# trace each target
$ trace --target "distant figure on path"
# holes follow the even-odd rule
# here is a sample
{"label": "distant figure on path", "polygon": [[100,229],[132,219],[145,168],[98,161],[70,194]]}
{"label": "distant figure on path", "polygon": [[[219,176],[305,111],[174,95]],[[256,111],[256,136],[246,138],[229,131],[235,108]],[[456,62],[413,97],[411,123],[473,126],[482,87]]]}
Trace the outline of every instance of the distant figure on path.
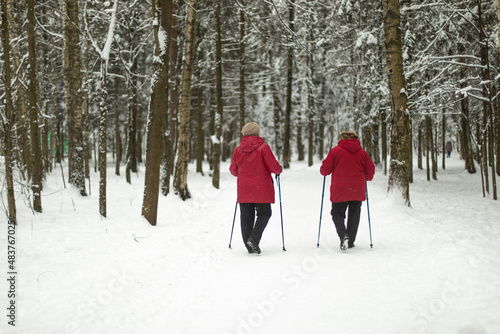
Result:
{"label": "distant figure on path", "polygon": [[450,158],[452,149],[452,145],[451,141],[448,141],[445,146],[445,149],[447,153],[447,158]]}
{"label": "distant figure on path", "polygon": [[[367,152],[362,149],[357,134],[351,131],[342,131],[338,145],[330,150],[320,169],[320,173],[324,176],[332,174],[331,188],[330,188],[332,207],[331,213],[340,241],[340,249],[344,251],[348,248],[353,248],[357,233],[360,217],[362,201],[366,200],[366,181],[372,181],[375,171],[375,167]],[[347,229],[344,223],[346,210],[348,207]]]}
{"label": "distant figure on path", "polygon": [[240,144],[234,151],[230,167],[230,171],[232,175],[237,177],[237,200],[240,205],[241,219],[241,230],[244,243],[249,253],[261,254],[259,245],[263,232],[271,216],[271,203],[275,203],[275,195],[273,181],[271,173],[278,175],[282,172],[282,167],[276,159],[270,148],[259,135],[260,131],[259,125],[253,121],[244,125],[241,132],[243,136]]}

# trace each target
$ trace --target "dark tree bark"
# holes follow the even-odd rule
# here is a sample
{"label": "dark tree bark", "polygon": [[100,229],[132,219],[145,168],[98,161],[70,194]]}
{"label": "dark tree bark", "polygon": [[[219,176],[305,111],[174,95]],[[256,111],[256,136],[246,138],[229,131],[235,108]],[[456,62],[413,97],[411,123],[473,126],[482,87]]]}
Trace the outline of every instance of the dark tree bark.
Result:
{"label": "dark tree bark", "polygon": [[[240,0],[240,28],[239,51],[240,69],[239,84],[240,94],[239,117],[239,129],[242,129],[245,123],[245,87],[245,25],[245,5],[244,0]],[[240,136],[241,138],[241,131]]]}
{"label": "dark tree bark", "polygon": [[[15,111],[15,119],[16,123],[12,130],[14,138],[13,149],[15,151],[15,142],[17,141],[18,150],[13,152],[13,159],[16,159],[23,179],[27,171],[29,180],[31,178],[30,163],[31,151],[29,137],[29,118],[27,106],[27,93],[21,77],[22,73],[22,61],[21,54],[22,52],[18,43],[14,43],[11,47],[12,74],[16,77],[16,72],[19,78],[13,78],[12,89],[13,107]],[[16,19],[15,12],[19,4],[15,5],[12,0],[7,0],[6,4],[7,8],[6,17],[7,15],[7,24],[10,35],[15,36],[23,34],[19,29],[20,24],[16,24]]]}
{"label": "dark tree bark", "polygon": [[12,173],[13,169],[13,124],[15,123],[15,119],[13,109],[10,60],[10,36],[7,15],[8,11],[7,0],[1,0],[1,36],[3,51],[3,70],[4,82],[5,117],[1,117],[3,126],[5,165],[5,178],[7,186],[8,217],[9,223],[17,223],[15,199],[13,177]]}
{"label": "dark tree bark", "polygon": [[29,78],[28,93],[30,128],[31,156],[31,169],[33,200],[33,209],[37,212],[42,212],[42,205],[41,196],[43,171],[38,114],[39,89],[37,68],[36,49],[36,39],[35,26],[36,24],[34,12],[35,0],[27,0],[27,25],[29,69],[28,74]]}
{"label": "dark tree bark", "polygon": [[120,166],[122,155],[122,147],[120,127],[119,112],[120,108],[119,107],[119,78],[115,76],[115,103],[114,108],[115,142],[116,153],[115,160],[115,174],[120,176]]}
{"label": "dark tree bark", "polygon": [[[288,48],[287,65],[287,75],[286,98],[286,104],[284,125],[283,148],[283,168],[290,168],[291,152],[291,148],[290,144],[291,140],[291,123],[292,101],[293,70],[294,62],[294,53],[292,44],[293,36],[289,32],[288,37],[288,41],[290,45]],[[293,34],[295,25],[294,21],[295,11],[294,4],[295,6],[295,0],[290,0],[288,3],[289,17],[288,24],[290,30]]]}
{"label": "dark tree bark", "polygon": [[384,175],[387,175],[388,160],[387,159],[388,154],[387,141],[387,115],[385,109],[382,109],[380,113],[381,131],[381,145],[383,165]]}
{"label": "dark tree bark", "polygon": [[74,185],[79,189],[82,196],[86,196],[85,183],[84,160],[82,121],[82,95],[80,45],[79,19],[78,0],[66,0],[63,3],[64,21],[63,19],[64,35],[64,55],[63,59],[64,75],[65,102],[66,106],[68,126],[68,152],[69,182]]}
{"label": "dark tree bark", "polygon": [[196,139],[197,137],[196,153],[197,163],[197,167],[196,171],[203,175],[203,164],[205,149],[204,151],[205,135],[203,124],[203,90],[201,86],[198,86],[197,99],[197,128],[196,132],[197,134]]}
{"label": "dark tree bark", "polygon": [[482,139],[481,151],[483,158],[483,172],[485,176],[486,191],[489,192],[488,169],[491,165],[492,196],[495,201],[497,198],[497,192],[496,177],[494,153],[494,137],[495,135],[493,125],[494,123],[492,105],[492,87],[491,82],[488,41],[484,27],[481,0],[477,0],[478,12],[479,39],[481,46],[480,54],[482,67],[481,74],[483,83],[482,84],[483,108],[483,131],[484,135]]}
{"label": "dark tree bark", "polygon": [[215,121],[215,136],[213,144],[213,170],[212,185],[217,189],[219,189],[220,183],[220,165],[222,145],[221,143],[222,139],[223,115],[222,81],[222,48],[221,25],[221,0],[216,0],[215,5],[216,31],[216,47],[215,54],[216,56],[215,61],[216,75],[215,79],[216,83],[216,107],[217,109]]}
{"label": "dark tree bark", "polygon": [[106,62],[101,58],[101,69],[100,76],[98,80],[98,86],[97,90],[99,110],[99,134],[98,157],[99,172],[100,176],[99,189],[99,211],[102,217],[107,217],[107,198],[106,194],[107,182],[107,111],[107,102],[108,96],[107,87],[107,77]]}
{"label": "dark tree bark", "polygon": [[[155,60],[154,65],[155,69],[153,85],[151,92],[150,106],[148,118],[148,124],[146,158],[145,184],[142,210],[142,214],[148,221],[152,225],[156,225],[157,221],[158,200],[160,176],[160,165],[162,154],[165,148],[165,143],[163,134],[165,129],[163,127],[165,120],[167,110],[166,109],[168,101],[167,97],[169,64],[168,60],[170,43],[169,33],[171,25],[172,7],[172,0],[155,0],[152,2],[153,14],[153,20],[158,23],[154,26],[155,48]],[[167,35],[163,41],[160,41],[160,25]],[[161,11],[159,20],[156,18],[157,14],[157,6]],[[161,48],[160,43],[165,43],[166,48]]]}

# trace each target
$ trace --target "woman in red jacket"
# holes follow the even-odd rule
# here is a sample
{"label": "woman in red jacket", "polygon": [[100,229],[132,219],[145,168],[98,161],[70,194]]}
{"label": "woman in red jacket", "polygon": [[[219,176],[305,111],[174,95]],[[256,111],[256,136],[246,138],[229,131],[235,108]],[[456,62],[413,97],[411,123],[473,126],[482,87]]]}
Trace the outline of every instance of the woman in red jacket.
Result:
{"label": "woman in red jacket", "polygon": [[[237,199],[240,204],[241,218],[241,228],[243,240],[247,248],[249,253],[255,253],[260,254],[259,244],[264,230],[271,216],[271,203],[275,202],[274,186],[271,173],[278,174],[282,173],[282,168],[274,156],[270,148],[259,135],[260,129],[257,123],[253,122],[244,125],[242,132],[243,137],[240,144],[234,151],[230,168],[231,174],[237,177]],[[255,214],[257,214],[257,218],[255,221]]]}
{"label": "woman in red jacket", "polygon": [[[330,189],[332,206],[331,214],[340,240],[340,249],[353,248],[359,224],[362,201],[366,200],[366,181],[372,181],[375,171],[375,167],[372,161],[366,152],[362,149],[356,133],[351,131],[345,131],[340,134],[340,139],[337,146],[330,150],[320,169],[320,173],[324,176],[332,174],[332,180]],[[344,223],[346,208],[349,208],[348,212],[347,229]]]}

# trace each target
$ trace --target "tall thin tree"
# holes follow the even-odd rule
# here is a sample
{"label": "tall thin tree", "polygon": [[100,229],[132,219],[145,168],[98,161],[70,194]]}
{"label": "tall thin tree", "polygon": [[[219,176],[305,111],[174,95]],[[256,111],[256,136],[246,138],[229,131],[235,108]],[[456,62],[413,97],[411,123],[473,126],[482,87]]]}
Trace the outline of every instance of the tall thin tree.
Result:
{"label": "tall thin tree", "polygon": [[82,96],[81,66],[79,18],[79,13],[78,0],[65,0],[63,3],[63,9],[64,51],[63,60],[64,80],[65,102],[67,115],[68,131],[68,156],[69,182],[74,185],[79,189],[82,196],[86,196],[85,183],[83,139]]}
{"label": "tall thin tree", "polygon": [[240,74],[239,77],[240,100],[239,109],[239,129],[242,129],[245,123],[245,87],[245,33],[245,21],[246,23],[245,14],[245,4],[244,0],[240,0],[239,4],[240,6],[240,19],[239,26],[240,24],[239,47]]}
{"label": "tall thin tree", "polygon": [[391,108],[391,122],[392,126],[391,131],[390,142],[391,160],[389,173],[388,188],[390,191],[395,188],[399,189],[406,204],[410,205],[409,177],[410,159],[410,152],[411,138],[409,114],[407,108],[407,97],[406,86],[403,67],[402,46],[402,37],[400,19],[400,5],[399,0],[383,0],[383,15],[386,59],[388,84],[389,90],[389,100]]}
{"label": "tall thin tree", "polygon": [[154,0],[152,3],[154,28],[155,48],[153,83],[151,90],[151,95],[147,127],[147,140],[145,181],[143,201],[142,214],[148,221],[152,225],[156,225],[157,219],[161,156],[164,149],[164,142],[163,134],[165,129],[163,129],[164,119],[166,117],[168,80],[169,64],[168,59],[169,53],[170,37],[169,33],[171,25],[172,9],[172,0]]}
{"label": "tall thin tree", "polygon": [[290,31],[288,35],[288,41],[287,68],[286,104],[284,125],[283,148],[283,168],[290,168],[291,152],[291,124],[292,102],[293,71],[294,61],[294,48],[292,44],[293,38],[293,34],[295,30],[295,0],[290,0],[288,3],[288,7],[289,17],[288,24]]}
{"label": "tall thin tree", "polygon": [[222,44],[221,21],[221,0],[215,0],[215,7],[216,29],[216,44],[215,57],[216,79],[215,77],[216,85],[215,93],[216,101],[216,107],[217,109],[215,121],[215,137],[213,137],[213,172],[212,183],[215,188],[219,190],[220,182],[220,165],[222,145],[221,143],[222,139],[223,113],[222,84]]}
{"label": "tall thin tree", "polygon": [[29,79],[28,90],[29,115],[30,123],[31,160],[30,169],[31,169],[33,198],[33,209],[37,212],[42,212],[42,204],[41,197],[43,170],[38,116],[39,112],[38,106],[39,98],[39,89],[37,65],[36,50],[36,35],[35,28],[36,24],[35,15],[35,0],[27,0],[27,24],[28,46],[29,72],[28,75]]}
{"label": "tall thin tree", "polygon": [[197,14],[197,0],[189,0],[187,3],[186,29],[184,47],[184,57],[182,70],[181,89],[181,94],[178,145],[178,157],[175,170],[174,179],[174,186],[175,190],[183,200],[191,197],[188,188],[187,182],[188,166],[190,151],[190,117],[191,99],[192,79],[195,45],[195,30]]}
{"label": "tall thin tree", "polygon": [[7,185],[7,194],[8,210],[7,215],[9,222],[17,223],[14,189],[13,177],[12,173],[13,169],[13,149],[13,125],[15,121],[13,109],[10,60],[10,37],[7,16],[8,9],[7,4],[7,0],[1,0],[1,20],[3,56],[4,82],[4,88],[5,94],[4,98],[5,102],[5,117],[1,117],[2,121],[4,138],[5,172],[5,178]]}

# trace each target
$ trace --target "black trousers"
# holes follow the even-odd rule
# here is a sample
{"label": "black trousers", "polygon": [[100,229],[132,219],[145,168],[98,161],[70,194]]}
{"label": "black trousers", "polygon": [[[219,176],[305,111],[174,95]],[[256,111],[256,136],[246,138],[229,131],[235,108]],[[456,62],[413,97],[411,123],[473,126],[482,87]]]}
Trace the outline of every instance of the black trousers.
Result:
{"label": "black trousers", "polygon": [[[332,208],[331,212],[332,218],[336,228],[339,238],[342,239],[346,234],[349,238],[349,245],[352,246],[356,238],[358,228],[360,219],[361,208],[362,202],[360,201],[347,201],[349,202],[332,203]],[[346,217],[346,209],[348,209],[347,229],[344,222]]]}
{"label": "black trousers", "polygon": [[[271,203],[240,203],[241,219],[241,230],[243,239],[245,246],[249,247],[245,244],[250,237],[259,245],[263,232],[267,225],[272,213],[271,210]],[[255,219],[255,215],[257,215],[257,219]]]}

